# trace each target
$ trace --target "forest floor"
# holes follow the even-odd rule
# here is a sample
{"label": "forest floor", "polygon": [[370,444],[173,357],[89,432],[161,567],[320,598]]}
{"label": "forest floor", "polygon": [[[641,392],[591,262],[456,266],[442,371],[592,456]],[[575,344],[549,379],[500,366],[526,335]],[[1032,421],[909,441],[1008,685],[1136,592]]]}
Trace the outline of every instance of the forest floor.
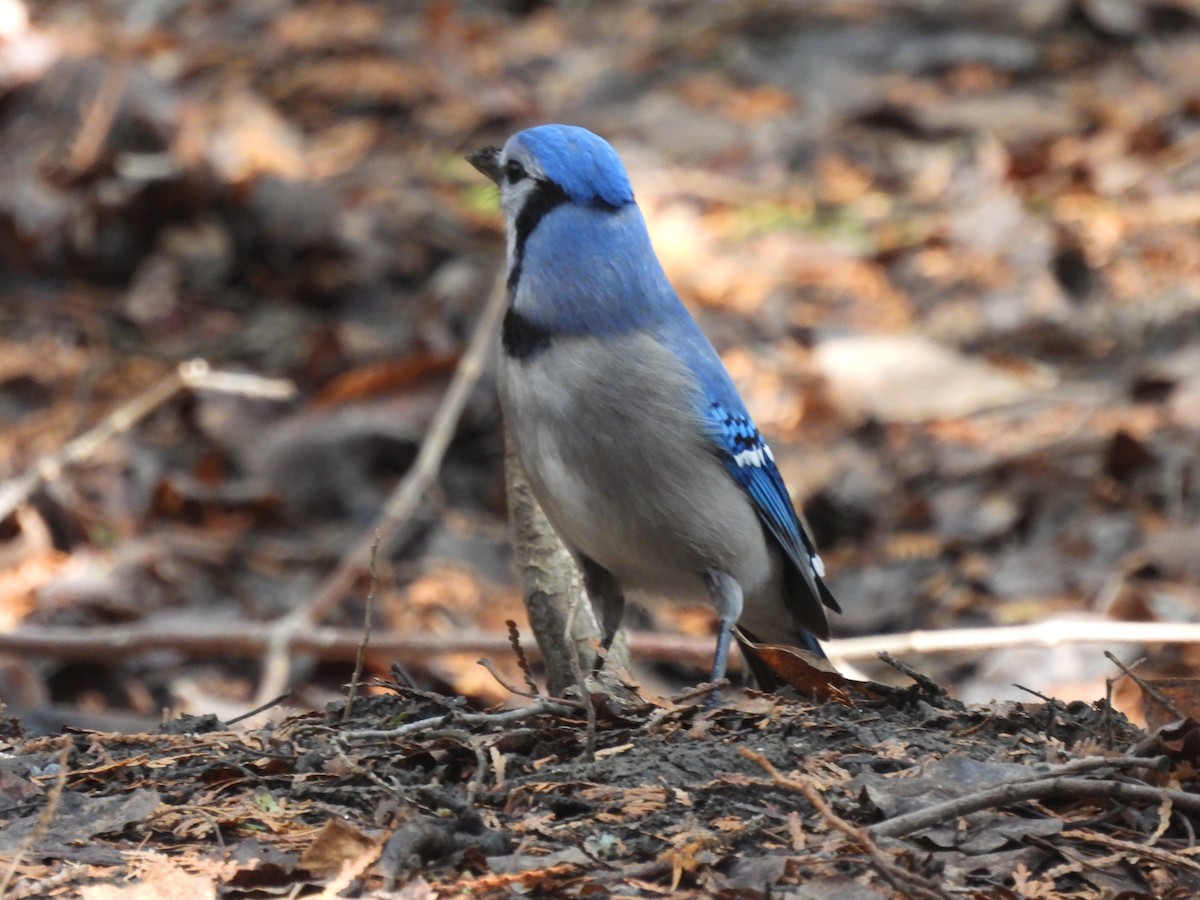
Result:
{"label": "forest floor", "polygon": [[[1200,9],[1185,0],[747,3],[218,2],[139,4],[0,1],[0,694],[7,717],[0,733],[0,892],[12,897],[664,895],[1186,897],[1199,892],[1196,643],[1181,642],[1200,610]],[[694,690],[712,648],[712,612],[648,606],[632,624],[638,700],[552,701],[537,694],[536,653],[513,578],[505,520],[501,426],[486,366],[454,417],[447,404],[503,256],[496,195],[462,155],[547,120],[584,124],[611,140],[625,160],[665,269],[733,373],[815,534],[842,608],[829,655],[849,677],[812,698]],[[342,716],[369,605],[373,622],[360,695]],[[366,562],[378,527],[386,531],[372,577]]]}

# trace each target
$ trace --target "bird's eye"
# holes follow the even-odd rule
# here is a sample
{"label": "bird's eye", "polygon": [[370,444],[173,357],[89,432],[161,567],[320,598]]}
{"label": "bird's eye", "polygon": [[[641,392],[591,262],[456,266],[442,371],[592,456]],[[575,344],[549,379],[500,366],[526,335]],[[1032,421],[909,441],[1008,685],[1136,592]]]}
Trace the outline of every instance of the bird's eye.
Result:
{"label": "bird's eye", "polygon": [[509,160],[505,166],[504,174],[506,179],[509,184],[514,184],[523,179],[527,176],[526,170],[521,163],[515,160]]}

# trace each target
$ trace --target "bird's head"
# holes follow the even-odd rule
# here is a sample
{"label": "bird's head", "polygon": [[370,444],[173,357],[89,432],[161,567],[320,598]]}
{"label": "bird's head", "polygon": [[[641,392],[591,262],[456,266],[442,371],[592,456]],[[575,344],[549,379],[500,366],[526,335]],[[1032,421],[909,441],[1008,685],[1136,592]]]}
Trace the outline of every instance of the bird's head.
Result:
{"label": "bird's head", "polygon": [[538,216],[554,206],[566,202],[583,206],[616,209],[633,202],[633,192],[623,164],[613,148],[603,139],[582,127],[556,124],[531,128],[513,135],[502,148],[488,147],[470,154],[467,158],[476,168],[499,186],[503,211],[510,222],[517,222],[523,213],[539,212]]}
{"label": "bird's head", "polygon": [[[678,303],[657,261],[624,166],[609,143],[581,126],[544,125],[522,131],[509,138],[502,149],[487,147],[466,157],[476,168],[498,185],[505,221],[508,289],[515,309],[544,326],[564,331],[612,327],[613,321],[626,325]],[[607,315],[606,325],[598,320]]]}

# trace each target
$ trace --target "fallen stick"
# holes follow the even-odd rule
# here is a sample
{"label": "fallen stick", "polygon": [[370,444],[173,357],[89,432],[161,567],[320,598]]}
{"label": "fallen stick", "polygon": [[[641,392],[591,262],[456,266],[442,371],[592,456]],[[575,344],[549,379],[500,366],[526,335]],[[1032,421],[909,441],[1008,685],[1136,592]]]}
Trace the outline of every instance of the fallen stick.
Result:
{"label": "fallen stick", "polygon": [[392,544],[416,511],[423,497],[436,478],[470,393],[481,375],[507,303],[507,294],[503,277],[498,277],[476,325],[470,342],[459,362],[445,395],[427,431],[413,463],[392,493],[381,514],[359,537],[304,605],[277,621],[273,627],[275,635],[264,660],[258,695],[262,699],[285,691],[291,676],[290,651],[297,648],[293,641],[297,634],[313,628],[342,601],[368,566],[374,551],[385,558]]}
{"label": "fallen stick", "polygon": [[1102,620],[1090,621],[1063,618],[1016,626],[942,630],[934,631],[917,630],[899,634],[840,639],[825,643],[826,651],[833,661],[871,659],[882,653],[894,655],[986,650],[1036,646],[1051,648],[1071,644],[1155,644],[1200,643],[1200,624],[1132,622]]}
{"label": "fallen stick", "polygon": [[[181,621],[130,625],[89,625],[86,629],[32,626],[0,634],[0,652],[62,660],[110,662],[120,654],[173,651],[192,658],[244,658],[261,656],[278,630],[278,624],[235,621],[216,623],[185,618]],[[1037,625],[924,632],[830,641],[824,645],[833,662],[874,659],[878,650],[931,653],[970,650],[982,651],[1019,646],[1057,646],[1074,643],[1200,643],[1200,625],[1110,621],[1094,623],[1082,630],[1080,624],[1051,621]],[[452,653],[508,655],[512,653],[509,636],[500,632],[467,631],[451,635],[374,633],[367,657],[420,659]],[[653,632],[629,632],[631,656],[644,661],[675,661],[707,666],[711,659],[711,639]],[[362,636],[361,630],[315,626],[290,633],[286,645],[294,651],[325,660],[353,660]],[[531,659],[541,658],[536,644],[525,648]],[[1046,639],[1050,628],[1061,629],[1053,640]]]}
{"label": "fallen stick", "polygon": [[[188,619],[141,625],[90,626],[86,628],[28,627],[0,634],[0,652],[62,661],[111,663],[138,654],[169,651],[191,659],[240,659],[261,657],[278,634],[278,626],[272,623],[199,621]],[[507,657],[513,654],[509,637],[501,632],[463,631],[448,635],[376,633],[366,649],[366,658],[378,661],[429,659],[456,653]],[[291,652],[322,660],[353,661],[362,642],[362,629],[317,626],[290,634],[285,645]],[[711,640],[650,633],[631,634],[631,644],[639,658],[654,661],[684,661],[707,666],[711,660]],[[524,649],[531,659],[540,659],[540,652],[535,644]]]}
{"label": "fallen stick", "polygon": [[1056,776],[1027,781],[1004,783],[889,819],[869,827],[868,832],[875,837],[900,838],[971,813],[989,809],[1006,807],[1026,800],[1065,799],[1107,799],[1158,804],[1169,798],[1177,808],[1193,815],[1200,813],[1200,796],[1180,790],[1159,788],[1104,779]]}
{"label": "fallen stick", "polygon": [[184,390],[203,390],[278,400],[290,399],[295,393],[295,387],[290,381],[264,378],[258,375],[213,371],[205,360],[195,359],[178,365],[172,373],[139,395],[120,405],[98,423],[57,450],[41,457],[23,474],[0,483],[0,521],[4,520],[40,488],[59,479],[67,468],[87,460],[110,440],[130,430],[140,421]]}

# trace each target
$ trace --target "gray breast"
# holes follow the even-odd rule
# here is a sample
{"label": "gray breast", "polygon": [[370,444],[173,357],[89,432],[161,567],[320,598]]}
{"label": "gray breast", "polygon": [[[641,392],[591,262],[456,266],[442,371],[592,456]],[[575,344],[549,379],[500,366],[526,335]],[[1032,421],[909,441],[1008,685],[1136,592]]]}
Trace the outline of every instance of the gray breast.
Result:
{"label": "gray breast", "polygon": [[763,587],[762,581],[777,577],[778,563],[769,549],[755,512],[701,432],[700,401],[689,375],[676,357],[649,336],[634,335],[601,341],[590,338],[559,337],[541,351],[524,359],[503,358],[500,375],[501,400],[514,444],[546,514],[567,545],[613,572],[625,588],[648,590],[682,600],[708,600],[701,573],[714,570],[729,572],[750,595]]}

